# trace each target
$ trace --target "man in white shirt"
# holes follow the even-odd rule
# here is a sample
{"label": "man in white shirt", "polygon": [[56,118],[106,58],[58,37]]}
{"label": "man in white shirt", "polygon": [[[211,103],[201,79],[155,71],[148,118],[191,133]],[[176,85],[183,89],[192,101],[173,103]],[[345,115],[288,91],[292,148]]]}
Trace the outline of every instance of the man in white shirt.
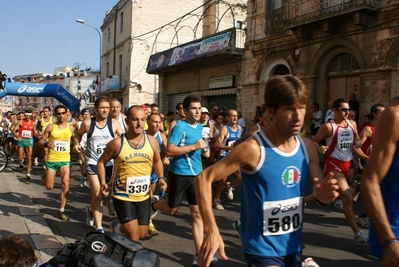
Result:
{"label": "man in white shirt", "polygon": [[333,109],[332,101],[329,101],[327,105],[328,105],[328,111],[327,109],[326,114],[324,119],[324,123],[325,123],[334,118],[334,113],[332,107]]}

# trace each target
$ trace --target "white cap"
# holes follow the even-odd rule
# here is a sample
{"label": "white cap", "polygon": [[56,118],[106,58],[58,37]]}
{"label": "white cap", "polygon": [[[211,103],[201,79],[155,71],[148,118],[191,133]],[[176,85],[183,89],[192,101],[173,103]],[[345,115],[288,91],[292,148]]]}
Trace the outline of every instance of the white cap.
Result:
{"label": "white cap", "polygon": [[202,107],[201,110],[202,113],[208,113],[209,115],[209,112],[207,108],[206,107]]}

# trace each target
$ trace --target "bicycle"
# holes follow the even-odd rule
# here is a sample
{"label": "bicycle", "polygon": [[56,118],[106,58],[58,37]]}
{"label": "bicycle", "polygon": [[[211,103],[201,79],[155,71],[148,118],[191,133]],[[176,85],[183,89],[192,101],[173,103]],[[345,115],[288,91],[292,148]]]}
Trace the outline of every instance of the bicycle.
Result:
{"label": "bicycle", "polygon": [[0,172],[4,170],[7,166],[8,162],[8,158],[7,154],[2,150],[4,149],[0,149]]}
{"label": "bicycle", "polygon": [[4,138],[1,138],[0,153],[0,172],[4,170],[7,166],[8,162],[8,156],[6,152],[5,151],[6,147],[6,143]]}

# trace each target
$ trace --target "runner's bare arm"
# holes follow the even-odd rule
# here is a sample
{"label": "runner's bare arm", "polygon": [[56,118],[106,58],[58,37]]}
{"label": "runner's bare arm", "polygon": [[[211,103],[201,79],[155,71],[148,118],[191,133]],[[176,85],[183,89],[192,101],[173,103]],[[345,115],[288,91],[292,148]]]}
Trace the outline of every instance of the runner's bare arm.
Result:
{"label": "runner's bare arm", "polygon": [[[361,187],[362,196],[366,207],[367,213],[371,220],[377,233],[378,238],[381,244],[389,240],[398,238],[392,230],[388,220],[387,215],[382,196],[380,183],[387,174],[392,164],[395,153],[398,148],[399,136],[399,131],[389,130],[392,129],[398,129],[399,125],[399,115],[398,100],[396,105],[387,107],[384,112],[380,115],[378,124],[376,128],[382,130],[377,130],[373,139],[373,149],[368,162],[363,172]],[[384,251],[383,260],[389,260],[384,257],[389,257],[386,252],[393,253],[392,249],[396,247],[396,254],[399,255],[399,244],[392,244]],[[398,266],[398,261],[396,264],[384,265],[385,266]]]}
{"label": "runner's bare arm", "polygon": [[319,129],[317,133],[313,138],[312,140],[317,152],[324,154],[326,151],[327,153],[328,147],[326,146],[320,146],[319,144],[323,139],[332,135],[332,127],[330,123],[324,123]]}
{"label": "runner's bare arm", "polygon": [[[160,153],[159,152],[158,143],[153,136],[148,136],[152,146],[154,150],[154,154],[153,161],[154,170],[158,178],[160,178],[164,177],[164,169]],[[162,191],[165,191],[166,189],[166,183],[164,179],[158,179],[158,183]]]}
{"label": "runner's bare arm", "polygon": [[195,187],[197,196],[197,200],[204,226],[204,229],[206,234],[198,254],[199,266],[209,266],[211,260],[217,249],[222,259],[226,260],[227,258],[225,254],[223,241],[220,235],[218,227],[213,213],[212,202],[212,183],[220,180],[233,173],[240,168],[244,168],[248,170],[254,170],[260,159],[260,148],[256,140],[251,139],[246,142],[239,145],[234,149],[222,160],[212,165],[201,172],[195,180]]}
{"label": "runner's bare arm", "polygon": [[120,136],[122,135],[123,131],[122,126],[116,119],[112,119],[112,128],[114,131],[114,133],[115,137]]}
{"label": "runner's bare arm", "polygon": [[117,137],[109,142],[106,146],[103,153],[99,159],[97,163],[97,172],[98,178],[100,182],[101,189],[100,189],[103,196],[105,198],[108,194],[108,186],[106,183],[106,175],[105,166],[110,160],[115,158],[118,154],[121,146],[121,137]]}
{"label": "runner's bare arm", "polygon": [[89,131],[90,127],[91,120],[83,120],[80,127],[74,132],[73,145],[75,151],[79,153],[81,152],[81,148],[80,143],[83,135]]}
{"label": "runner's bare arm", "polygon": [[49,136],[50,136],[51,132],[53,129],[53,124],[49,124],[46,128],[44,132],[44,133],[39,141],[39,145],[42,147],[45,147],[45,143]]}
{"label": "runner's bare arm", "polygon": [[302,138],[304,143],[308,154],[309,161],[308,165],[309,177],[313,186],[313,194],[315,198],[324,204],[328,204],[335,200],[335,198],[339,195],[338,191],[339,187],[337,184],[337,180],[334,180],[333,173],[329,173],[325,178],[320,168],[319,161],[319,156],[315,148],[314,142],[306,138]]}

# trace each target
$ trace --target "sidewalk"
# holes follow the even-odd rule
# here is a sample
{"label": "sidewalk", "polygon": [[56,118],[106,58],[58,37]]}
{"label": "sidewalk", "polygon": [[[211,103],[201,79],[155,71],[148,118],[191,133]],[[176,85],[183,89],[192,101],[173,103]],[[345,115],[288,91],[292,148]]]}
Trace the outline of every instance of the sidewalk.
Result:
{"label": "sidewalk", "polygon": [[54,256],[60,247],[61,243],[48,226],[40,211],[40,207],[32,202],[32,196],[23,180],[25,178],[17,178],[9,165],[3,172],[0,172],[0,209],[3,213],[0,217],[0,236],[3,236],[11,234],[17,234],[27,239],[34,247],[40,262],[46,262]]}

